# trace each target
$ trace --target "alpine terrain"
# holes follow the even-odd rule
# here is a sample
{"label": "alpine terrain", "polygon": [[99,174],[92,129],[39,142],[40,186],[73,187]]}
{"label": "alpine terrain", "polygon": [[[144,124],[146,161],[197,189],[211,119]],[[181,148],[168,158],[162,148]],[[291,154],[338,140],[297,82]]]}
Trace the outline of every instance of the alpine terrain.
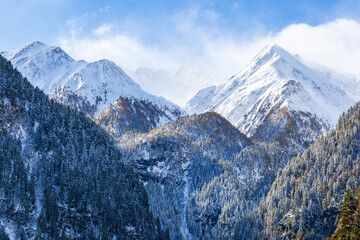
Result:
{"label": "alpine terrain", "polygon": [[[360,233],[360,169],[360,102],[360,78],[356,75],[342,74],[318,65],[308,64],[276,45],[267,46],[242,70],[219,86],[210,86],[199,91],[186,105],[184,110],[169,101],[146,92],[119,67],[108,59],[91,63],[76,61],[58,47],[50,47],[38,41],[14,51],[1,53],[8,59],[0,58],[0,239],[185,239],[328,239],[359,239]],[[182,88],[201,85],[207,77],[196,71],[182,68],[176,73],[141,68],[134,72],[126,71],[151,93],[162,92],[168,87],[174,91],[175,87],[160,83],[167,79],[171,82],[188,81]]]}
{"label": "alpine terrain", "polygon": [[[51,98],[60,103],[81,111],[94,120],[98,118],[104,110],[112,111],[111,119],[104,120],[101,116],[101,122],[105,124],[110,124],[117,132],[121,133],[128,130],[148,131],[149,128],[153,128],[174,120],[181,116],[186,115],[184,111],[176,105],[163,98],[149,94],[141,89],[139,85],[126,75],[123,70],[114,63],[108,60],[102,60],[90,63],[81,60],[77,62],[73,59],[59,47],[48,46],[40,42],[34,42],[30,44],[3,55],[34,85],[40,88]],[[118,111],[124,104],[131,113],[131,115],[127,120],[126,112]],[[118,118],[124,120],[120,126],[118,122],[111,122]],[[133,125],[133,120],[137,118],[137,123]],[[117,109],[108,110],[114,107]]]}
{"label": "alpine terrain", "polygon": [[[249,139],[218,114],[210,112],[190,117],[185,117],[156,129],[151,130],[148,134],[133,133],[129,132],[123,135],[119,142],[126,162],[137,169],[148,193],[150,206],[153,213],[160,221],[162,225],[169,227],[171,239],[183,239],[202,238],[207,239],[223,237],[230,238],[233,234],[233,229],[229,228],[241,214],[248,202],[247,200],[252,198],[257,199],[257,192],[263,192],[263,182],[268,180],[262,177],[271,165],[270,161],[263,163],[261,157],[267,155],[251,143]],[[228,185],[227,189],[221,189],[219,184],[224,182]],[[243,160],[242,155],[248,157],[249,161]],[[256,171],[258,175],[251,174]]]}
{"label": "alpine terrain", "polygon": [[208,111],[215,111],[222,115],[249,137],[257,142],[272,142],[276,141],[284,144],[291,150],[297,151],[306,148],[309,144],[335,126],[337,120],[341,113],[356,102],[340,88],[321,74],[302,63],[297,57],[293,56],[277,45],[272,45],[265,48],[242,70],[224,83],[216,87],[209,87],[202,90],[187,103],[185,110],[190,114]]}

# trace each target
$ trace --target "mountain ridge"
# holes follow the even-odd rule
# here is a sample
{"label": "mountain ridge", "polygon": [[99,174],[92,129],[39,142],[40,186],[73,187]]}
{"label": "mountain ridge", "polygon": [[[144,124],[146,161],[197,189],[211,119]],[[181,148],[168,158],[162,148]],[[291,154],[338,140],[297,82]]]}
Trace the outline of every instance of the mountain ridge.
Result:
{"label": "mountain ridge", "polygon": [[121,97],[130,99],[144,100],[148,102],[161,110],[163,115],[166,115],[167,121],[156,123],[157,126],[176,119],[186,114],[180,107],[161,97],[149,94],[141,89],[141,87],[129,77],[125,73],[122,69],[113,62],[105,59],[89,63],[82,60],[76,61],[59,47],[52,47],[40,42],[35,42],[3,55],[14,64],[22,74],[26,77],[36,86],[42,89],[52,98],[61,103],[82,111],[91,118],[95,119],[107,108]]}

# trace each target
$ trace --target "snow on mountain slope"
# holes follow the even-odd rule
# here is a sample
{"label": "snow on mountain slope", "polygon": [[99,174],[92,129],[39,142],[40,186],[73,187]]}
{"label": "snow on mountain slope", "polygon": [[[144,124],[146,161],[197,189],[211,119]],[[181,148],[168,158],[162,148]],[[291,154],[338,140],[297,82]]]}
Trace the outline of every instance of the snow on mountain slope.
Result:
{"label": "snow on mountain slope", "polygon": [[120,97],[145,101],[156,106],[161,109],[168,119],[173,120],[180,116],[185,115],[185,112],[176,105],[163,98],[152,95],[142,90],[140,86],[124,73],[124,71],[114,63],[108,60],[102,60],[90,63],[81,60],[77,62],[73,59],[59,47],[48,46],[40,42],[35,42],[11,52],[9,52],[3,55],[12,62],[17,69],[35,85],[44,90],[49,96],[62,103],[78,109],[82,111],[95,120],[105,108],[106,109]]}
{"label": "snow on mountain slope", "polygon": [[176,72],[167,71],[155,70],[147,68],[139,68],[134,71],[128,70],[125,69],[125,72],[133,79],[140,84],[143,89],[151,93],[156,95],[161,94],[168,99],[182,106],[198,91],[208,84],[219,84],[219,79],[208,75],[196,69],[188,68],[184,67],[180,67]]}
{"label": "snow on mountain slope", "polygon": [[[214,94],[211,90],[206,96],[206,92],[200,92],[186,105],[186,110],[193,109],[194,112],[199,113],[205,107],[195,108],[196,104],[202,101],[209,103],[204,111],[215,111],[219,113],[240,129],[244,133],[251,137],[255,135],[257,130],[262,124],[272,122],[281,115],[277,110],[284,109],[290,113],[290,117],[300,120],[305,116],[313,121],[314,120],[320,124],[320,129],[315,129],[324,133],[330,127],[334,127],[340,114],[354,103],[354,100],[337,86],[320,74],[311,69],[277,45],[272,45],[263,49],[243,70],[215,89]],[[281,119],[276,119],[277,126],[288,122]],[[302,121],[302,126],[296,126],[300,129],[301,127],[310,128],[306,126],[306,121]]]}
{"label": "snow on mountain slope", "polygon": [[216,89],[216,86],[211,86],[201,90],[197,93],[195,97],[194,97],[184,106],[184,110],[189,114],[203,113],[211,102],[214,97]]}
{"label": "snow on mountain slope", "polygon": [[360,72],[359,74],[355,74],[349,73],[348,74],[340,73],[332,69],[316,64],[311,64],[310,67],[315,71],[320,74],[346,92],[346,94],[353,98],[356,101],[360,101]]}

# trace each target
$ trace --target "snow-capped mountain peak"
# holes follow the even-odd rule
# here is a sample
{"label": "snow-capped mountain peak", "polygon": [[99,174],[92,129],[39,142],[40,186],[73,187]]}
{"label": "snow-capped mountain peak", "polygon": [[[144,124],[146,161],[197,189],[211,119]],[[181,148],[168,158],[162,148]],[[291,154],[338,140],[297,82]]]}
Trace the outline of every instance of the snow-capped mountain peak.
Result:
{"label": "snow-capped mountain peak", "polygon": [[[24,46],[6,54],[6,58],[10,59],[16,63],[16,64],[22,66],[30,63],[28,61],[35,61],[31,64],[38,65],[41,63],[45,63],[50,64],[45,67],[52,67],[52,69],[60,65],[67,64],[75,61],[70,56],[59,47],[54,46],[50,46],[38,41]],[[42,66],[43,68],[46,66]]]}
{"label": "snow-capped mountain peak", "polygon": [[298,57],[293,56],[285,50],[274,44],[265,48],[246,66],[237,74],[232,77],[214,90],[212,89],[201,91],[189,102],[185,108],[189,113],[205,111],[216,111],[226,118],[242,131],[251,137],[255,135],[258,128],[265,123],[274,112],[278,109],[304,114],[308,114],[319,121],[323,133],[330,127],[334,127],[338,118],[341,113],[354,103],[354,100],[337,86],[333,84],[320,74],[314,71],[301,62]]}
{"label": "snow-capped mountain peak", "polygon": [[32,43],[31,43],[17,49],[12,52],[8,55],[8,57],[15,58],[24,57],[25,55],[29,54],[34,51],[39,52],[37,51],[42,50],[47,48],[50,47],[41,42],[37,41]]}
{"label": "snow-capped mountain peak", "polygon": [[132,98],[154,104],[168,116],[167,120],[172,120],[176,119],[174,112],[185,114],[178,106],[163,98],[152,95],[142,90],[140,86],[134,81],[118,66],[114,62],[105,59],[89,63],[82,60],[76,61],[72,58],[64,51],[60,47],[50,46],[40,42],[34,42],[23,47],[7,53],[3,55],[14,64],[22,74],[51,97],[60,102],[82,111],[90,117],[94,119],[98,117],[100,113],[121,97],[131,99]]}
{"label": "snow-capped mountain peak", "polygon": [[265,65],[266,64],[271,64],[275,61],[281,59],[285,61],[290,61],[292,60],[292,56],[282,48],[275,44],[273,44],[263,48],[251,62],[244,70],[247,70],[252,69],[253,71]]}

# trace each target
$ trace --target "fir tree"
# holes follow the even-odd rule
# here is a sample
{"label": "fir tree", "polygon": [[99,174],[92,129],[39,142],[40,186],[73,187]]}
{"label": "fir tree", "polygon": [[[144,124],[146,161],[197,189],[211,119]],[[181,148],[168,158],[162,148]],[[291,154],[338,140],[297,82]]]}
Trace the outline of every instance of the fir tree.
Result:
{"label": "fir tree", "polygon": [[344,196],[343,203],[341,210],[341,227],[343,230],[342,236],[343,234],[344,238],[345,236],[349,236],[350,231],[351,233],[353,223],[355,208],[356,210],[356,201],[354,195],[350,189],[346,189]]}
{"label": "fir tree", "polygon": [[352,229],[352,234],[351,239],[354,240],[360,240],[360,214],[359,203],[356,211],[354,215],[354,217]]}
{"label": "fir tree", "polygon": [[340,212],[341,216],[338,227],[335,232],[332,236],[331,238],[332,240],[339,239],[349,240],[354,239],[359,239],[358,234],[354,232],[354,231],[358,232],[357,227],[354,222],[359,220],[357,214],[359,212],[355,213],[356,207],[357,202],[354,195],[352,191],[348,188],[344,193],[343,202]]}

